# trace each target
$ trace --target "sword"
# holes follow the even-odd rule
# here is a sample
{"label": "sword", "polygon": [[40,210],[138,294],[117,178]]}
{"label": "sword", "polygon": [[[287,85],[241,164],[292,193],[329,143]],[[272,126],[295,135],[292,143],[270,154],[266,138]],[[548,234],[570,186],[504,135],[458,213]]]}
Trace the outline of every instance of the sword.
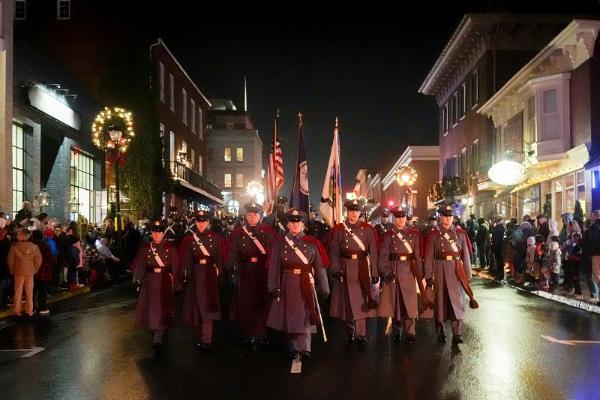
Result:
{"label": "sword", "polygon": [[321,327],[321,332],[323,336],[323,339],[325,343],[328,341],[324,325],[321,311],[315,287],[313,274],[309,274],[310,278],[311,286],[313,290],[313,294],[315,303],[316,304],[317,312],[319,319],[319,323]]}

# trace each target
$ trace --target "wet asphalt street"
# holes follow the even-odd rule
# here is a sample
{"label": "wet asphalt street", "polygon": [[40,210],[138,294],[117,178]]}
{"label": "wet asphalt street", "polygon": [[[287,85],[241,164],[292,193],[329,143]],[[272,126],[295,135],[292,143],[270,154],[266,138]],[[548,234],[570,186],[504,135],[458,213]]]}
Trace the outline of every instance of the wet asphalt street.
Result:
{"label": "wet asphalt street", "polygon": [[[474,279],[475,292],[481,306],[479,310],[469,312],[464,335],[465,343],[457,346],[437,344],[431,319],[422,319],[417,322],[417,343],[410,346],[394,343],[384,335],[385,321],[373,321],[370,326],[370,343],[366,349],[347,346],[340,323],[327,321],[329,343],[315,340],[312,358],[304,363],[302,375],[291,375],[284,342],[275,335],[270,348],[250,352],[243,346],[237,329],[225,321],[218,326],[215,349],[206,356],[195,350],[195,334],[190,328],[178,325],[170,331],[164,352],[159,358],[152,352],[149,332],[133,326],[133,316],[136,300],[131,284],[122,284],[63,302],[56,307],[48,319],[36,322],[1,321],[0,326],[0,399],[179,399],[190,398],[237,399],[419,399],[600,399],[600,341],[600,320],[600,316],[549,301],[490,282]],[[552,340],[578,340],[583,342],[558,342]]]}

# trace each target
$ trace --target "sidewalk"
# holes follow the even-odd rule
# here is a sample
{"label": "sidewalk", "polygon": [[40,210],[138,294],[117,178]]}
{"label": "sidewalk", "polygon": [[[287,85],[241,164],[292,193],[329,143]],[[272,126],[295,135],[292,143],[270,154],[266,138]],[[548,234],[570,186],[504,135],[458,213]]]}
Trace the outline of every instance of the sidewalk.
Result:
{"label": "sidewalk", "polygon": [[537,296],[558,302],[593,313],[600,314],[600,306],[588,303],[584,300],[577,300],[564,295],[552,293],[535,289],[529,290],[523,287],[509,283],[505,280],[500,281],[496,281],[488,271],[484,270],[478,271],[474,268],[473,271],[479,278],[498,282],[511,288],[531,293]]}
{"label": "sidewalk", "polygon": [[[127,280],[131,280],[131,272],[126,272],[121,276],[109,281],[104,281],[85,286],[75,289],[58,292],[54,295],[48,298],[47,303],[50,304],[58,302],[74,297],[86,294],[96,289],[101,288],[120,282]],[[0,320],[16,315],[12,308],[4,311],[0,311]]]}

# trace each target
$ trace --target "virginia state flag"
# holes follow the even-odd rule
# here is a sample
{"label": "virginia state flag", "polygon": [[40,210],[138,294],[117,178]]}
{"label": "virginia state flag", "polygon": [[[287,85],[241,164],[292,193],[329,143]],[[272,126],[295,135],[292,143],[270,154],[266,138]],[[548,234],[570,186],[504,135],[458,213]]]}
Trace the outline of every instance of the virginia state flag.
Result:
{"label": "virginia state flag", "polygon": [[309,198],[308,175],[307,163],[305,153],[303,126],[302,114],[299,112],[298,119],[298,135],[297,160],[291,195],[289,205],[305,212],[308,217],[309,214]]}
{"label": "virginia state flag", "polygon": [[321,199],[320,211],[324,221],[331,226],[343,222],[343,199],[341,185],[340,162],[340,149],[339,134],[338,119],[336,118],[333,141],[328,166],[325,176]]}

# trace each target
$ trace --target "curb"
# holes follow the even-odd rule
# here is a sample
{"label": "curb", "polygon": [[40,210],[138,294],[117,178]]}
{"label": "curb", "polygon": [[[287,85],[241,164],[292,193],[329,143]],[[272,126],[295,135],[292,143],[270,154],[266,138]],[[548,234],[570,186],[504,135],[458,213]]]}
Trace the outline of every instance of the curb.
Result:
{"label": "curb", "polygon": [[[130,276],[126,275],[107,282],[102,282],[94,284],[91,286],[84,286],[80,288],[72,290],[68,290],[60,292],[49,298],[48,297],[47,303],[50,304],[62,301],[71,298],[89,293],[94,290],[106,287],[132,278]],[[0,320],[16,315],[12,308],[5,311],[0,312]]]}
{"label": "curb", "polygon": [[596,305],[590,304],[583,300],[578,300],[540,290],[528,290],[521,287],[510,284],[504,281],[498,281],[492,277],[486,272],[482,271],[478,271],[477,276],[483,279],[497,282],[505,286],[522,291],[527,292],[546,299],[554,301],[573,307],[577,308],[600,315],[600,306]]}

